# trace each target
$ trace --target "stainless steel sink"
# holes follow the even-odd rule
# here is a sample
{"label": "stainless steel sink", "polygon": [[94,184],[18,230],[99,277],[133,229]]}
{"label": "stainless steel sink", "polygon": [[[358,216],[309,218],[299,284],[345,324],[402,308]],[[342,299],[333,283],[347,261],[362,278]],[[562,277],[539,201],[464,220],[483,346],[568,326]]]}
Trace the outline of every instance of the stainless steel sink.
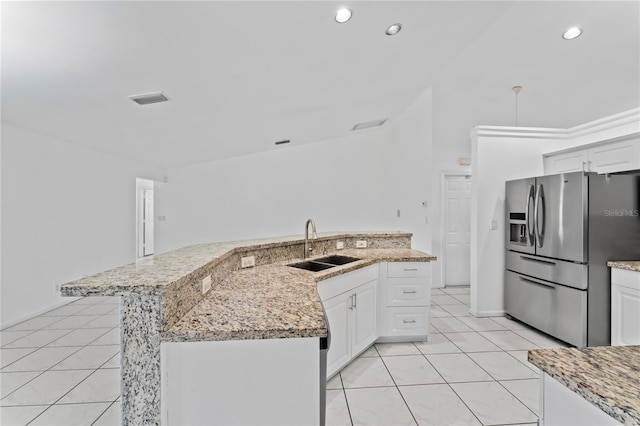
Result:
{"label": "stainless steel sink", "polygon": [[360,260],[360,259],[339,255],[332,255],[317,259],[313,261],[334,265],[342,265],[354,262]]}
{"label": "stainless steel sink", "polygon": [[360,260],[360,259],[344,256],[336,255],[332,255],[321,258],[289,265],[289,266],[314,272],[316,272],[332,268],[338,266],[343,265]]}

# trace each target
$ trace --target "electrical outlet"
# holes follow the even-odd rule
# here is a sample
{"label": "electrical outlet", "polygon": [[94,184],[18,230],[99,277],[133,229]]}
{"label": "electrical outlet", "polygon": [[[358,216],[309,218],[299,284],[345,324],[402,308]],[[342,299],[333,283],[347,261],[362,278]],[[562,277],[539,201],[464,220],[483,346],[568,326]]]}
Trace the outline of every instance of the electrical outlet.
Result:
{"label": "electrical outlet", "polygon": [[338,241],[336,244],[336,249],[341,250],[339,249],[344,249],[344,242],[342,241]]}
{"label": "electrical outlet", "polygon": [[202,282],[202,294],[204,294],[210,290],[212,285],[212,280],[211,275],[209,275],[203,279]]}
{"label": "electrical outlet", "polygon": [[241,267],[244,268],[251,267],[255,266],[255,256],[251,255],[253,256],[249,256],[243,257],[241,259]]}
{"label": "electrical outlet", "polygon": [[497,220],[491,220],[491,230],[497,230],[498,228],[498,224]]}
{"label": "electrical outlet", "polygon": [[357,240],[356,243],[356,248],[366,248],[367,246],[367,241],[365,240]]}

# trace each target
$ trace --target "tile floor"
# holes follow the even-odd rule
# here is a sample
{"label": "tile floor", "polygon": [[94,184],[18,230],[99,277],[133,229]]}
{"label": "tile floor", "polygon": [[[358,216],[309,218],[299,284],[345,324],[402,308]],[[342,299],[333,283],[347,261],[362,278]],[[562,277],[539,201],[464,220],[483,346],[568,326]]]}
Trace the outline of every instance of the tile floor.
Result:
{"label": "tile floor", "polygon": [[469,287],[453,287],[432,290],[430,333],[427,342],[374,345],[330,380],[327,386],[327,425],[535,425],[538,417],[539,370],[526,361],[528,349],[564,347],[563,343],[508,318],[474,318],[469,313]]}
{"label": "tile floor", "polygon": [[[374,345],[328,382],[327,395],[327,425],[527,425],[536,423],[538,406],[538,371],[526,361],[527,349],[561,347],[562,343],[507,318],[474,318],[468,313],[469,287],[432,289],[431,327],[428,342]],[[0,425],[120,425],[118,298],[87,297],[1,331],[0,332]]]}

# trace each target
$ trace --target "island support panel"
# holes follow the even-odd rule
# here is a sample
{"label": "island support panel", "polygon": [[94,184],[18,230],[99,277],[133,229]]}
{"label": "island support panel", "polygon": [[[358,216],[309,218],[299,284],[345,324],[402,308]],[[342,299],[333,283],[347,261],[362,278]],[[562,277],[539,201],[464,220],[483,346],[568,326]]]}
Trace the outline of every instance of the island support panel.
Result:
{"label": "island support panel", "polygon": [[161,305],[162,301],[160,296],[134,295],[121,297],[120,309],[121,313],[121,389],[122,425],[160,425],[160,397],[161,393],[160,360],[160,335],[163,326]]}

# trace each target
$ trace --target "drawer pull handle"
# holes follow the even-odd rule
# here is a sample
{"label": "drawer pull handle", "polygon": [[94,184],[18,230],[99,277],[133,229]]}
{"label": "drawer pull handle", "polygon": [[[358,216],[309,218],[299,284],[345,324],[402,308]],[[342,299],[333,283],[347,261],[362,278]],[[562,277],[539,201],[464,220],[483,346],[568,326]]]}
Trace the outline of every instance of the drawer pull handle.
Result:
{"label": "drawer pull handle", "polygon": [[417,292],[416,290],[412,290],[410,291],[404,290],[403,293],[406,294],[416,294]]}
{"label": "drawer pull handle", "polygon": [[556,287],[551,285],[536,281],[522,277],[518,277],[521,281],[540,286],[554,290],[556,289]]}
{"label": "drawer pull handle", "polygon": [[418,268],[404,268],[404,271],[418,271]]}
{"label": "drawer pull handle", "polygon": [[556,266],[555,265],[557,264],[555,262],[546,260],[533,258],[521,255],[520,257],[522,260],[534,262],[547,264]]}
{"label": "drawer pull handle", "polygon": [[403,323],[407,324],[410,323],[416,323],[416,320],[403,320]]}

